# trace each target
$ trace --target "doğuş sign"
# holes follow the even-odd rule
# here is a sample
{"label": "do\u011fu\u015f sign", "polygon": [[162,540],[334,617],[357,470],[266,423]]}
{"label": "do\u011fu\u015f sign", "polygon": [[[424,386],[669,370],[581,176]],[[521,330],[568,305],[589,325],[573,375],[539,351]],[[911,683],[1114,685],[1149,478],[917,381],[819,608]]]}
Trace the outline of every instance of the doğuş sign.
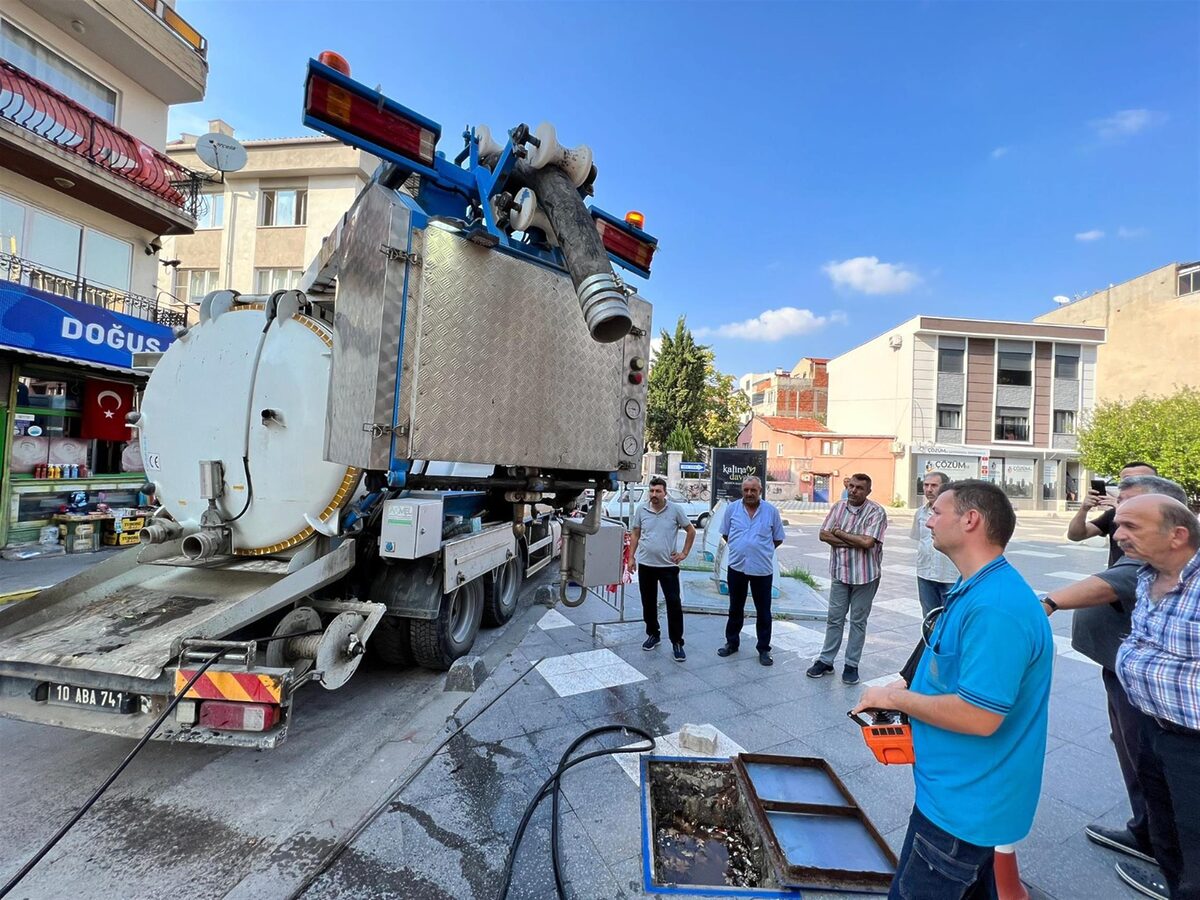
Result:
{"label": "do\u011fu\u015f sign", "polygon": [[169,327],[17,284],[0,283],[0,345],[130,369],[132,353],[164,351],[175,337]]}

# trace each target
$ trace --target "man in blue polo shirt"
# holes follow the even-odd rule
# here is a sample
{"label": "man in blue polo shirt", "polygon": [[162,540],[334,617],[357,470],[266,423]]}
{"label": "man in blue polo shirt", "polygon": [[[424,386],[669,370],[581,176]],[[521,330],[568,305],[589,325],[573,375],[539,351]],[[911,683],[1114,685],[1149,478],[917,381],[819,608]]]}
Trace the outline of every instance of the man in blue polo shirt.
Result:
{"label": "man in blue polo shirt", "polygon": [[757,647],[761,666],[771,666],[774,659],[770,656],[772,625],[771,600],[775,549],[783,542],[785,534],[780,513],[776,507],[761,499],[762,485],[760,478],[749,476],[742,481],[742,500],[729,503],[725,510],[720,529],[722,539],[727,542],[727,582],[729,590],[729,610],[726,631],[726,644],[717,650],[719,656],[725,657],[738,652],[748,589],[752,595],[755,607]]}
{"label": "man in blue polo shirt", "polygon": [[1050,627],[1035,594],[1002,554],[1017,523],[1012,506],[1000,488],[985,481],[952,482],[939,493],[927,524],[933,534],[934,547],[952,560],[962,576],[949,592],[943,613],[926,617],[925,648],[909,689],[899,682],[866,690],[855,710],[882,709],[902,710],[912,720],[916,801],[889,897],[895,900],[938,900],[971,896],[996,897],[993,864],[994,847],[1022,840],[1030,831],[1039,798],[1047,733],[1048,706],[1054,651]]}

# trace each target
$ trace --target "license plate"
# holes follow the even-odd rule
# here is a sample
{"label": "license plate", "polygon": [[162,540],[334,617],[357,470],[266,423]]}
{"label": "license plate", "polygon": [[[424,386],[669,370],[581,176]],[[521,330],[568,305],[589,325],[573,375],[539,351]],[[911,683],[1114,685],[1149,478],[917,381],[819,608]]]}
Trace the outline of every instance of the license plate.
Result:
{"label": "license plate", "polygon": [[134,713],[138,696],[128,692],[51,683],[48,687],[47,699],[50,704],[87,708],[122,714]]}

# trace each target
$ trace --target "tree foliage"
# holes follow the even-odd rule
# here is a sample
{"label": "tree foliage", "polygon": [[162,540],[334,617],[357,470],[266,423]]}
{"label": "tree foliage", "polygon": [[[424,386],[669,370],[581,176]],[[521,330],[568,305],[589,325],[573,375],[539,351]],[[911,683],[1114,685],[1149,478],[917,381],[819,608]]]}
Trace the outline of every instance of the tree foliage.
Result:
{"label": "tree foliage", "polygon": [[1161,476],[1178,482],[1193,499],[1200,498],[1200,390],[1189,388],[1167,397],[1140,397],[1127,403],[1110,402],[1098,404],[1077,434],[1082,463],[1090,470],[1107,475],[1116,475],[1126,462],[1137,460],[1155,465]]}
{"label": "tree foliage", "polygon": [[706,385],[706,407],[699,427],[702,444],[711,447],[734,447],[743,422],[750,412],[750,403],[745,394],[738,390],[733,376],[718,372],[710,365]]}
{"label": "tree foliage", "polygon": [[687,425],[677,424],[668,436],[663,449],[670,451],[678,451],[682,453],[684,461],[692,461],[697,458],[696,449],[696,443],[691,429]]}
{"label": "tree foliage", "polygon": [[661,333],[661,344],[648,378],[646,440],[654,448],[663,449],[671,432],[679,424],[690,426],[700,420],[704,409],[706,375],[712,359],[709,348],[696,344],[684,317],[680,315],[673,336],[664,329]]}
{"label": "tree foliage", "polygon": [[709,346],[697,344],[681,315],[672,334],[664,329],[660,334],[661,344],[648,380],[646,441],[655,449],[683,449],[670,446],[672,433],[679,427],[687,428],[692,438],[693,458],[696,443],[712,447],[733,446],[740,428],[740,417],[749,410],[748,400],[736,390],[734,377],[716,371],[713,352]]}

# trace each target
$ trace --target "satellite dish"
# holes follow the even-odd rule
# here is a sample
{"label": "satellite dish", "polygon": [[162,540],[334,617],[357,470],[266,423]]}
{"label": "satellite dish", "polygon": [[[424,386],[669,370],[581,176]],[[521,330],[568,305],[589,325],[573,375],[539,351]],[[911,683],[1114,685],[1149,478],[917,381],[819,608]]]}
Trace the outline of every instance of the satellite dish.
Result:
{"label": "satellite dish", "polygon": [[1071,298],[1063,295],[1057,295],[1052,298],[1054,303],[1059,305],[1063,305],[1068,304],[1072,302]]}
{"label": "satellite dish", "polygon": [[222,173],[239,171],[247,164],[247,153],[243,145],[233,137],[217,132],[210,132],[197,139],[195,151],[200,160],[213,169]]}

